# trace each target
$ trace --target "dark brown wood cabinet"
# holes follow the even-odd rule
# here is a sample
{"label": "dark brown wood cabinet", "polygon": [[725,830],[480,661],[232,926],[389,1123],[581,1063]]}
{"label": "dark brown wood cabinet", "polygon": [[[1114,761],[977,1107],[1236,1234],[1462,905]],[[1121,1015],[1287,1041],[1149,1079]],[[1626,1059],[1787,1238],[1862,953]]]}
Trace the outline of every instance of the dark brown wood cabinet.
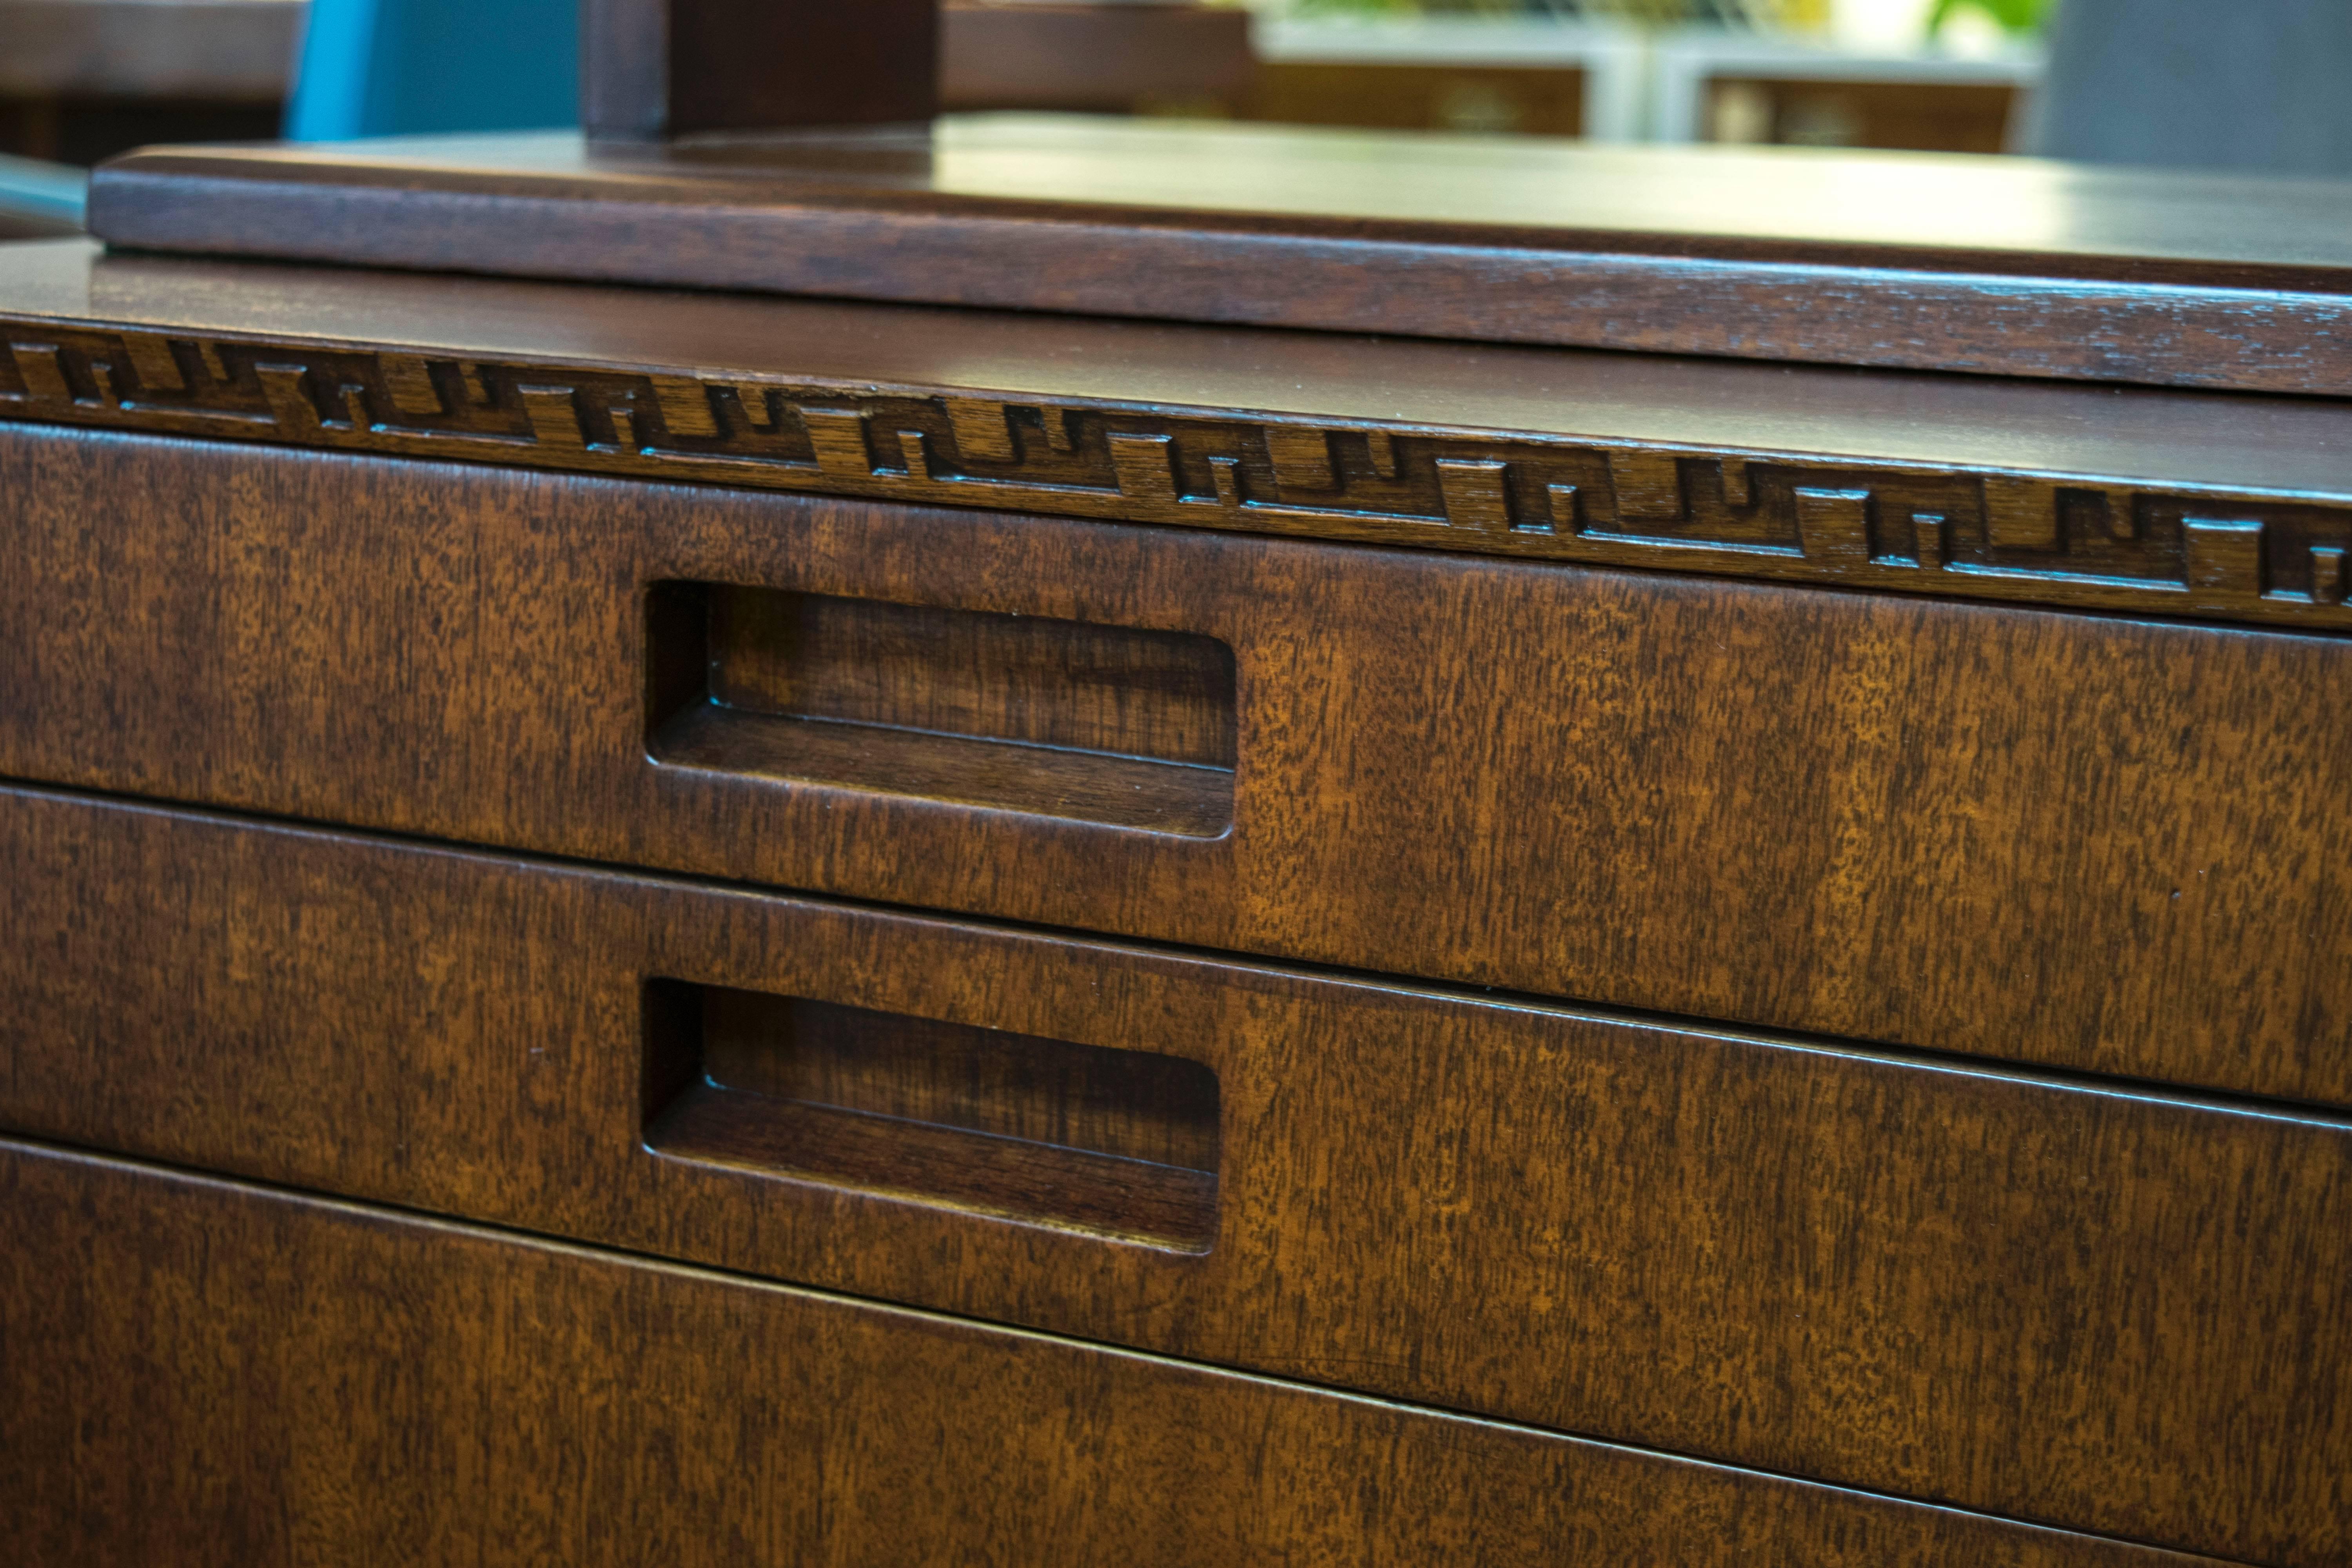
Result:
{"label": "dark brown wood cabinet", "polygon": [[14,1333],[52,1353],[0,1357],[0,1440],[9,1449],[12,1549],[29,1565],[336,1559],[725,1564],[750,1560],[856,1563],[1136,1559],[1176,1564],[1444,1557],[1530,1566],[1580,1555],[1706,1562],[1747,1553],[1926,1566],[1961,1560],[2009,1568],[2162,1568],[2200,1559],[1567,1436],[518,1237],[15,1142],[0,1142],[0,1279]]}
{"label": "dark brown wood cabinet", "polygon": [[[48,245],[0,247],[0,1503],[28,1563],[323,1561],[2334,1563],[2352,1552],[2352,427],[2325,332],[2352,271],[2315,230],[2216,240],[2213,218],[2273,200],[2091,182],[2074,226],[1958,251],[1946,232],[1858,237],[1827,206],[1685,239],[1598,154],[1530,152],[1496,190],[1589,181],[1598,227],[1425,212],[1453,148],[1399,151],[1412,211],[1179,212],[1186,132],[1025,131],[1080,195],[1141,156],[1124,195],[1049,200],[985,158],[1013,132],[948,126],[913,157],[902,132],[639,150],[146,153],[100,177],[99,230],[119,244],[250,251],[253,210],[306,214],[335,260],[484,266],[479,225],[504,212],[526,273],[633,201],[667,203],[675,251],[574,258],[635,280],[818,290],[824,244],[868,247],[880,303],[365,271]],[[1225,323],[978,310],[901,229],[1047,258],[1005,302]],[[1749,342],[1696,295],[1632,321],[1607,297],[1712,267],[1780,336]],[[1361,147],[1253,130],[1280,159],[1248,202],[1307,189]],[[1079,227],[1142,270],[1123,312],[1049,262]],[[2252,324],[2204,371],[2167,333],[2203,310]],[[1373,320],[1377,276],[1409,240],[1433,291]],[[1286,245],[1304,271],[1214,279],[1234,250]],[[738,276],[749,235],[816,246]],[[1902,164],[1824,163],[1813,167],[1875,190]],[[2047,346],[2085,310],[2116,340]],[[1508,341],[1286,331],[1279,322]]]}

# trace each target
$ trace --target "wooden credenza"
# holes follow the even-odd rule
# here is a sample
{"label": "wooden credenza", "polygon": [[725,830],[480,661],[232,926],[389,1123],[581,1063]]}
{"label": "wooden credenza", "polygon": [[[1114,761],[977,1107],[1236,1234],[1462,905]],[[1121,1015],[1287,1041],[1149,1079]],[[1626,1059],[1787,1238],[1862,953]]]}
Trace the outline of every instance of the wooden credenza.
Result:
{"label": "wooden credenza", "polygon": [[2352,1550],[2352,725],[2350,415],[2336,401],[108,254],[76,241],[0,248],[0,1510],[20,1563],[2340,1563]]}

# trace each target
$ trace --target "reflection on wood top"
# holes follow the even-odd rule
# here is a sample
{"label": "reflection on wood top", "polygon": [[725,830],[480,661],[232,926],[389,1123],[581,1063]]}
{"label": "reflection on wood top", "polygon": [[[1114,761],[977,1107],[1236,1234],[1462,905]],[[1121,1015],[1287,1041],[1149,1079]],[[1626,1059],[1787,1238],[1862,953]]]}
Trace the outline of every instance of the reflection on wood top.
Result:
{"label": "reflection on wood top", "polygon": [[425,138],[344,144],[149,149],[115,161],[93,177],[89,227],[110,243],[143,248],[482,273],[1791,361],[2341,395],[2352,381],[2352,184],[2089,169],[2022,160],[1812,150],[1613,148],[1552,141],[1008,114],[942,118],[934,126],[789,133],[604,149],[559,133]]}
{"label": "reflection on wood top", "polygon": [[304,267],[106,252],[72,239],[0,250],[0,319],[451,356],[858,388],[965,391],[1031,400],[1301,416],[1310,419],[2011,468],[2315,496],[2352,497],[2352,410],[2309,399],[2200,394],[1381,337]]}
{"label": "reflection on wood top", "polygon": [[914,128],[778,133],[672,144],[589,146],[574,134],[417,137],[341,144],[161,149],[132,154],[125,168],[258,174],[335,183],[446,175],[485,191],[766,205],[823,196],[867,204],[1082,205],[1268,219],[1309,229],[1360,224],[1452,230],[1451,237],[1676,255],[1907,266],[1931,252],[1937,265],[2037,274],[2248,284],[2283,269],[2352,279],[2352,183],[2095,167],[2031,159],[1812,149],[1602,146],[1537,137],[1440,135],[1051,115],[946,116],[930,134]]}

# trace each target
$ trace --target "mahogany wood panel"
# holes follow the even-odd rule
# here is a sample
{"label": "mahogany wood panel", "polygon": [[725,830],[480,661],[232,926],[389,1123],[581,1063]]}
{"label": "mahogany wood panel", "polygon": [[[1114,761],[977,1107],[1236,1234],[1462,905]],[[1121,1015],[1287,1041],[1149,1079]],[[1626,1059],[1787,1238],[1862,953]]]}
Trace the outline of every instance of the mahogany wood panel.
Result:
{"label": "mahogany wood panel", "polygon": [[11,1142],[0,1152],[0,1481],[14,1560],[28,1568],[279,1561],[610,1564],[1098,1563],[1654,1561],[1706,1566],[1766,1559],[1869,1568],[2162,1568],[2202,1560],[911,1312]]}
{"label": "mahogany wood panel", "polygon": [[1614,355],[789,301],[120,258],[91,265],[86,248],[35,246],[0,258],[0,417],[899,500],[1008,507],[1104,518],[2145,613],[2352,630],[2344,560],[2352,540],[2352,410],[2303,400],[2180,395]]}
{"label": "mahogany wood panel", "polygon": [[667,763],[940,799],[1212,838],[1231,828],[1236,720],[1233,654],[1213,640],[1036,617],[959,612],[709,584],[663,583],[647,593],[648,754]]}
{"label": "mahogany wood panel", "polygon": [[[2346,942],[2352,916],[2352,738],[2330,698],[2352,675],[2345,640],[1156,529],[16,427],[0,433],[0,487],[16,507],[0,569],[0,773],[1222,948],[2267,1095],[2352,1104]],[[1236,726],[1230,833],[1192,837],[908,792],[843,788],[646,759],[646,597],[655,583],[717,583],[1214,639],[1235,658]]]}
{"label": "mahogany wood panel", "polygon": [[1042,618],[951,612],[859,600],[716,585],[708,595],[702,634],[681,638],[697,658],[708,700],[725,706],[839,723],[900,728],[1230,770],[1235,763],[1234,662],[1230,650],[1210,639]]}
{"label": "mahogany wood panel", "polygon": [[145,149],[103,165],[93,177],[89,226],[110,243],[143,248],[359,264],[1883,366],[2334,395],[2352,390],[2350,183],[2102,168],[1960,155],[1773,149],[1603,147],[1554,141],[1028,115],[944,117],[930,129],[812,132],[627,149],[546,133],[299,145]]}
{"label": "mahogany wood panel", "polygon": [[1215,1236],[1220,1116],[1217,1078],[1204,1063],[1160,1052],[1091,1046],[800,999],[662,980],[646,987],[644,1115],[646,1145],[661,1153],[806,1178],[961,1209],[1191,1252],[1205,1252]]}
{"label": "mahogany wood panel", "polygon": [[[19,792],[0,811],[0,993],[7,995],[0,1123],[19,1131],[362,1196],[1966,1507],[2270,1563],[2340,1563],[2352,1514],[2352,1127],[2346,1121],[1656,1023],[551,865]],[[1093,1129],[1007,1118],[997,1128],[1139,1149],[1085,1101],[1126,1092],[1097,1071],[976,1086],[947,1106],[908,1055],[954,1072],[973,1028],[1192,1061],[1215,1073],[1220,1122],[1213,1237],[1150,1247],[905,1188],[961,1160],[982,1186],[1012,1173],[945,1122],[1044,1092]],[[646,1152],[647,978],[925,1019],[845,1087],[817,1047],[774,1119],[739,1102],[735,1142],[697,1159]],[[824,1093],[851,1103],[823,1118],[829,1181],[782,1174]],[[1043,1161],[1027,1173],[1097,1201],[1096,1173]],[[706,1058],[744,1056],[740,1004],[706,1038]]]}

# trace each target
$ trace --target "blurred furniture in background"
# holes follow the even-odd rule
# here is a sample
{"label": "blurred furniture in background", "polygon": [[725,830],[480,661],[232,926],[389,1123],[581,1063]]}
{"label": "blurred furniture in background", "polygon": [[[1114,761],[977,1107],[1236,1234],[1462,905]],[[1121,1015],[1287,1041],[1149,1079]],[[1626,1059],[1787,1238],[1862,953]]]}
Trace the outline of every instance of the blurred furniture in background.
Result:
{"label": "blurred furniture in background", "polygon": [[2024,93],[2041,76],[2040,56],[2027,48],[1989,58],[1927,52],[1864,53],[1795,39],[1753,34],[1691,29],[1663,41],[1654,54],[1652,139],[1985,153],[2011,150],[2011,129]]}
{"label": "blurred furniture in background", "polygon": [[1643,140],[1644,47],[1640,33],[1622,23],[1465,16],[1386,18],[1261,18],[1255,37],[1259,68],[1250,91],[1233,106],[1237,117],[1262,121],[1377,128],[1582,135],[1603,141]]}
{"label": "blurred furniture in background", "polygon": [[947,109],[1051,109],[1097,111],[1222,112],[1223,102],[1249,88],[1253,71],[1249,12],[1181,4],[1070,5],[1072,4],[948,4],[940,16],[940,102]]}
{"label": "blurred furniture in background", "polygon": [[86,202],[87,180],[80,169],[47,162],[0,155],[0,241],[63,237],[79,232]]}
{"label": "blurred furniture in background", "polygon": [[575,0],[312,0],[299,70],[285,118],[285,135],[297,140],[342,140],[363,136],[563,126],[579,122],[579,6]]}
{"label": "blurred furniture in background", "polygon": [[[939,97],[947,109],[1020,108],[1189,115],[1374,128],[1578,135],[1606,142],[1757,142],[1984,152],[2003,150],[2040,59],[2030,47],[1994,58],[1835,47],[1800,33],[1711,22],[1646,30],[1614,16],[1293,16],[1192,5],[966,3],[942,10]],[[147,142],[268,139],[281,132],[302,139],[566,125],[579,121],[576,7],[566,0],[318,0],[305,34],[302,0],[0,0],[0,153],[86,165]],[[771,50],[736,39],[724,51],[756,59]],[[301,84],[285,104],[299,38]]]}
{"label": "blurred furniture in background", "polygon": [[[565,125],[578,121],[577,6],[566,0],[316,0],[306,30],[302,0],[0,0],[0,154],[86,165],[146,142],[271,139],[341,140],[359,136]],[[1247,90],[1251,68],[1247,12],[1180,5],[957,5],[942,16],[943,100],[948,107],[1224,111],[1223,101]]]}
{"label": "blurred furniture in background", "polygon": [[1792,33],[1709,24],[1646,31],[1607,16],[1563,19],[1444,15],[1393,18],[1351,17],[1261,18],[1256,33],[1259,70],[1253,90],[1231,107],[1237,118],[1387,129],[1539,132],[1610,142],[1760,142],[1992,153],[2007,150],[2025,92],[2040,77],[2040,53],[2021,44],[1990,58],[1919,50],[1860,49]]}
{"label": "blurred furniture in background", "polygon": [[2050,93],[2031,136],[2032,150],[2052,157],[2099,162],[2322,174],[2352,172],[2352,8],[2339,0],[2246,0],[2222,5],[2201,0],[2067,0],[2058,10],[2051,41]]}
{"label": "blurred furniture in background", "polygon": [[[578,6],[570,0],[314,0],[313,19],[287,126],[297,140],[340,140],[373,135],[538,128],[581,123]],[[1250,66],[1247,13],[1185,5],[967,5],[943,6],[940,16],[940,99],[946,107],[1129,110],[1209,105],[1247,86]],[[638,56],[649,60],[674,48],[693,57],[691,75],[723,68],[729,60],[774,59],[805,47],[813,58],[830,56],[824,41],[729,34],[704,38],[633,41]],[[652,104],[666,90],[649,79],[637,82],[638,99],[587,116],[602,135],[650,134],[672,106]],[[778,89],[804,101],[825,97],[824,83],[802,80]],[[869,11],[842,15],[852,38],[876,20]],[[881,119],[900,117],[887,104],[873,110]]]}
{"label": "blurred furniture in background", "polygon": [[0,153],[86,165],[138,144],[152,142],[265,138],[275,134],[303,7],[299,0],[0,0]]}

